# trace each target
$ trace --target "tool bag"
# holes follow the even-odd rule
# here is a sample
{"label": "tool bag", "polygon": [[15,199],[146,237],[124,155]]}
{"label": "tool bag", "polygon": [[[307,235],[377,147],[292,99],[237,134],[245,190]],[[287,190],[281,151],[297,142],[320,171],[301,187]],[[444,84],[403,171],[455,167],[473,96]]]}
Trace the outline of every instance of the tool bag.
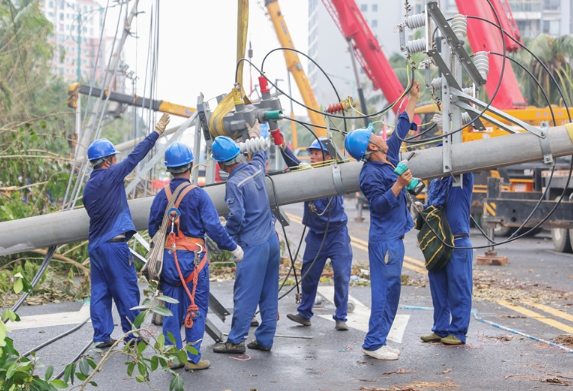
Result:
{"label": "tool bag", "polygon": [[184,188],[188,186],[193,186],[186,182],[185,182],[178,186],[171,197],[167,196],[171,193],[168,185],[164,188],[168,202],[164,215],[161,227],[150,241],[150,250],[147,257],[147,262],[142,269],[142,273],[149,283],[159,283],[163,265],[163,259],[167,233],[170,223],[169,216],[169,212],[179,198],[179,195]]}
{"label": "tool bag", "polygon": [[415,228],[419,230],[418,237],[419,246],[423,253],[425,260],[425,266],[428,271],[437,271],[443,268],[447,264],[451,257],[454,249],[444,244],[446,243],[454,247],[454,237],[451,231],[445,212],[445,208],[441,209],[435,206],[430,206],[419,213],[417,217]]}

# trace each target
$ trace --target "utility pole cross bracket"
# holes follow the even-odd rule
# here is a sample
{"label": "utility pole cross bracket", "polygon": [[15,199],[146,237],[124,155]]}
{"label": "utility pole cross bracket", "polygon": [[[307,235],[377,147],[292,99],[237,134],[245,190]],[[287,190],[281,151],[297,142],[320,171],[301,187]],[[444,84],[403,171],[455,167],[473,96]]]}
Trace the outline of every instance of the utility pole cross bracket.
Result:
{"label": "utility pole cross bracket", "polygon": [[339,165],[332,165],[332,173],[334,185],[338,194],[343,195],[348,194],[343,184]]}
{"label": "utility pole cross bracket", "polygon": [[549,166],[553,166],[555,162],[551,150],[549,140],[547,135],[549,128],[549,123],[545,121],[540,124],[540,129],[541,135],[539,139],[543,155],[543,162]]}

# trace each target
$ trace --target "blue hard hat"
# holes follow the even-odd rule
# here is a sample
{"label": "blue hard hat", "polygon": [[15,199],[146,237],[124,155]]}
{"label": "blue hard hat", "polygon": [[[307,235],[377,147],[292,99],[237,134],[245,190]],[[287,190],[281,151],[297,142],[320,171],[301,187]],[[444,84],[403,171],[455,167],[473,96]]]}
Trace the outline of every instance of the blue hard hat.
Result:
{"label": "blue hard hat", "polygon": [[164,163],[166,167],[180,167],[188,164],[193,162],[194,157],[192,152],[188,146],[180,142],[175,142],[168,147],[165,153],[165,159]]}
{"label": "blue hard hat", "polygon": [[211,158],[217,162],[225,162],[237,157],[240,152],[240,148],[234,140],[228,137],[224,136],[219,136],[215,138],[212,147],[212,151]]}
{"label": "blue hard hat", "polygon": [[365,129],[358,129],[351,132],[346,136],[345,141],[345,148],[352,157],[358,161],[362,160],[367,150],[368,145],[372,131],[372,127],[370,126]]}
{"label": "blue hard hat", "polygon": [[88,151],[88,160],[92,161],[120,153],[116,150],[111,142],[105,138],[103,138],[95,141],[89,146]]}
{"label": "blue hard hat", "polygon": [[329,151],[328,150],[322,142],[323,141],[328,139],[325,137],[319,137],[319,139],[317,140],[315,139],[312,143],[307,149],[317,149],[325,151],[328,155],[329,153]]}

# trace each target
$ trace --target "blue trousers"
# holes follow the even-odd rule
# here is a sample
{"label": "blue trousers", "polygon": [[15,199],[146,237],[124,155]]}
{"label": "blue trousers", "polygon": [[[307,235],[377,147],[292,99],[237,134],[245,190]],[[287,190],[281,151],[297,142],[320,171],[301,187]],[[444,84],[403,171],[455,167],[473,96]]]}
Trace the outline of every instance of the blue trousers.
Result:
{"label": "blue trousers", "polygon": [[302,287],[302,299],[298,309],[299,314],[303,317],[308,319],[313,316],[313,308],[319,281],[327,259],[331,259],[334,277],[334,284],[335,292],[334,301],[336,308],[335,314],[333,316],[335,321],[346,321],[348,302],[349,283],[350,279],[352,260],[352,250],[348,233],[347,226],[335,232],[329,232],[319,253],[324,234],[317,234],[310,231],[305,238],[306,246],[303,258],[303,262],[301,276],[305,276],[301,283]]}
{"label": "blue trousers", "polygon": [[401,287],[401,273],[404,256],[404,245],[402,239],[398,239],[390,241],[381,241],[377,242],[369,241],[369,255],[371,286],[372,305],[369,323],[369,329],[362,348],[372,351],[379,349],[386,344],[386,340],[396,315],[399,302]]}
{"label": "blue trousers", "polygon": [[[472,267],[473,253],[471,249],[456,249],[447,265],[438,271],[428,273],[434,310],[434,323],[432,331],[441,337],[453,335],[465,343],[471,315],[473,279],[472,274]],[[455,246],[466,247],[472,247],[468,237],[455,240]]]}
{"label": "blue trousers", "polygon": [[260,245],[244,248],[244,258],[237,265],[234,289],[234,306],[231,329],[227,342],[238,344],[244,341],[244,337],[248,334],[252,318],[258,305],[260,310],[261,320],[260,325],[254,333],[258,344],[264,347],[272,347],[277,324],[278,306],[278,286],[280,255],[280,246],[277,238],[274,234],[268,241]]}
{"label": "blue trousers", "polygon": [[[187,309],[191,303],[187,293],[182,285],[177,286],[172,284],[180,283],[180,278],[176,269],[173,255],[166,251],[164,255],[164,268],[162,272],[162,278],[161,285],[164,295],[178,300],[178,303],[165,303],[165,306],[174,314],[164,318],[163,327],[163,333],[165,337],[166,344],[172,344],[168,337],[168,333],[171,333],[175,339],[177,348],[181,349],[183,346],[181,335],[181,328],[187,315]],[[195,304],[198,306],[200,314],[195,320],[191,328],[185,328],[185,334],[186,344],[199,341],[193,345],[198,351],[198,355],[194,355],[187,351],[189,360],[197,364],[201,358],[201,345],[205,329],[205,319],[208,311],[209,303],[209,264],[205,265],[199,274],[195,296]],[[182,250],[177,250],[178,260],[183,274],[186,279],[194,269],[194,253]],[[194,286],[192,280],[186,285],[191,293]],[[166,280],[172,283],[170,285]]]}
{"label": "blue trousers", "polygon": [[112,243],[106,242],[90,252],[91,276],[91,291],[90,314],[94,330],[93,343],[108,342],[114,329],[114,323],[112,313],[112,298],[115,302],[120,316],[123,333],[127,333],[132,329],[131,325],[140,311],[130,309],[139,305],[140,295],[135,267],[127,243]]}

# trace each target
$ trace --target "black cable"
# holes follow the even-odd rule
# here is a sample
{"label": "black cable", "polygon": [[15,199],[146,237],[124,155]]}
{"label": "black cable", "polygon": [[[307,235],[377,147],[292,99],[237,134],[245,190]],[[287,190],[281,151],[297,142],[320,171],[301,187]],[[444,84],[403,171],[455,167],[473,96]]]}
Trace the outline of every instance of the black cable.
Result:
{"label": "black cable", "polygon": [[[328,75],[320,65],[316,61],[306,54],[294,48],[280,47],[281,48],[276,48],[268,52],[263,59],[261,63],[261,71],[265,72],[264,71],[264,64],[268,56],[274,52],[279,50],[290,51],[303,55],[305,57],[315,65],[323,74],[327,79],[331,86],[339,102],[342,100],[334,84]],[[347,125],[346,123],[346,119],[344,119],[344,125],[345,133],[348,133]],[[342,115],[346,117],[343,110]]]}
{"label": "black cable", "polygon": [[66,331],[63,333],[31,349],[22,355],[22,357],[26,357],[30,355],[32,352],[36,352],[47,346],[60,339],[68,335],[73,333],[78,330],[91,319],[88,317],[82,322],[78,325],[71,329]]}
{"label": "black cable", "polygon": [[[71,364],[75,364],[81,357],[90,347],[92,345],[92,341],[89,341],[88,343],[80,352],[70,363]],[[55,379],[59,379],[63,376],[65,372],[65,367],[55,378]]]}

